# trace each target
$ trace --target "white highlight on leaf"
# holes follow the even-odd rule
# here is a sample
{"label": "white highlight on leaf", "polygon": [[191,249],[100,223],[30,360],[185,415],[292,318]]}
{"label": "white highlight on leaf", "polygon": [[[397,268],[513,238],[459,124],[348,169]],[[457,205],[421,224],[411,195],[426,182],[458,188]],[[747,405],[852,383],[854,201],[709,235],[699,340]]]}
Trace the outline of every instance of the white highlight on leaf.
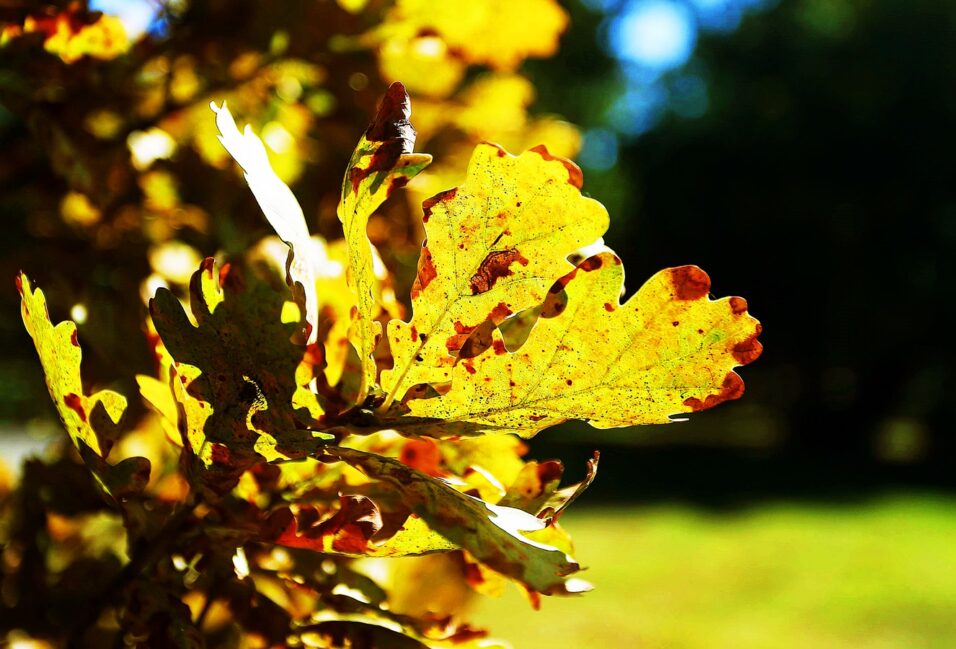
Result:
{"label": "white highlight on leaf", "polygon": [[277,175],[270,164],[264,144],[247,124],[241,133],[224,100],[220,107],[211,101],[210,107],[216,115],[216,123],[220,133],[219,140],[227,151],[243,169],[245,177],[250,188],[268,221],[280,238],[292,247],[294,254],[291,270],[292,280],[303,284],[306,297],[306,320],[311,326],[308,343],[315,342],[317,335],[317,303],[315,287],[313,250],[307,225],[302,209],[291,190]]}

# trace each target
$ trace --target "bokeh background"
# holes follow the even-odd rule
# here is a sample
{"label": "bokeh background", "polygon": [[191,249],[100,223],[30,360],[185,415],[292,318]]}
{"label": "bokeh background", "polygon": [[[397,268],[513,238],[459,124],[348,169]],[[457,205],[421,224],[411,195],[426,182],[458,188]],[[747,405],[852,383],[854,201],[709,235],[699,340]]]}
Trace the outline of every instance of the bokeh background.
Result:
{"label": "bokeh background", "polygon": [[[630,292],[659,268],[693,262],[710,273],[715,295],[743,294],[764,326],[762,358],[743,370],[747,396],[680,424],[603,432],[570,424],[533,440],[531,457],[564,459],[573,478],[596,447],[602,451],[600,477],[565,519],[597,590],[578,600],[549,600],[533,615],[517,595],[481,603],[476,619],[521,647],[940,647],[952,647],[956,636],[956,438],[946,417],[954,390],[952,278],[956,277],[956,3],[940,0],[561,0],[570,19],[555,54],[533,43],[511,61],[460,52],[448,36],[396,20],[388,2],[115,2],[90,3],[123,20],[127,33],[147,32],[128,52],[67,62],[69,51],[37,57],[41,35],[7,36],[0,53],[0,278],[23,268],[46,290],[55,320],[72,316],[81,324],[87,381],[135,394],[131,376],[152,366],[141,328],[143,285],[182,283],[202,255],[240,251],[268,232],[256,206],[215,141],[206,102],[223,98],[262,134],[318,234],[339,236],[332,197],[350,152],[386,82],[398,77],[410,85],[421,148],[446,161],[373,222],[371,235],[403,285],[413,275],[418,236],[415,201],[457,182],[471,144],[489,138],[517,150],[543,141],[583,166],[586,192],[604,203],[613,216],[606,242],[624,258]],[[13,282],[0,295],[0,414],[4,460],[11,467],[59,434],[34,351],[21,325]],[[14,25],[36,7],[68,3],[0,2],[0,18]],[[543,0],[525,19],[536,25],[554,19]]]}

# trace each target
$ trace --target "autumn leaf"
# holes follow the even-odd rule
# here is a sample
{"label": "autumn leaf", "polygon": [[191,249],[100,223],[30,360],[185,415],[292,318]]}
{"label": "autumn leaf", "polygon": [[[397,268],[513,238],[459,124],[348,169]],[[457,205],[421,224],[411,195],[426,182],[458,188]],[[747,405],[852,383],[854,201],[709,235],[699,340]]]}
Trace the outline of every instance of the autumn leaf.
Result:
{"label": "autumn leaf", "polygon": [[358,557],[392,557],[415,556],[458,549],[457,545],[431,529],[422,518],[406,511],[401,520],[386,528],[382,513],[375,501],[362,495],[341,496],[339,509],[331,516],[319,521],[315,509],[300,505],[295,513],[288,507],[271,514],[266,527],[280,532],[276,535],[265,538],[283,546],[302,548],[324,553]]}
{"label": "autumn leaf", "polygon": [[210,107],[216,114],[216,124],[220,132],[219,141],[242,168],[250,188],[270,224],[278,236],[290,246],[292,256],[287,263],[288,269],[287,281],[292,288],[301,292],[306,311],[305,316],[304,337],[309,344],[315,342],[317,333],[317,303],[314,272],[316,265],[308,228],[301,207],[290,189],[277,175],[271,165],[264,145],[248,124],[241,134],[224,101],[220,107],[211,102]]}
{"label": "autumn leaf", "polygon": [[362,384],[357,402],[361,403],[377,381],[377,369],[373,352],[381,335],[381,325],[376,319],[379,308],[375,298],[377,284],[372,246],[367,233],[368,219],[396,188],[402,187],[430,163],[431,155],[413,153],[415,132],[410,122],[410,102],[402,83],[394,83],[389,88],[380,105],[376,116],[359,142],[351,158],[343,181],[338,216],[343,225],[348,248],[349,276],[356,310],[349,336],[362,362]]}
{"label": "autumn leaf", "polygon": [[668,269],[658,273],[622,306],[619,301],[624,278],[621,262],[614,254],[605,252],[586,259],[552,286],[539,319],[520,349],[508,351],[498,330],[491,332],[491,345],[476,357],[459,360],[452,373],[452,388],[444,395],[408,403],[413,416],[474,423],[495,431],[511,431],[526,437],[568,419],[582,419],[599,428],[670,422],[673,415],[706,409],[743,395],[743,381],[732,369],[755,360],[761,352],[759,323],[747,313],[746,301],[737,297],[709,300],[710,279],[694,265]]}
{"label": "autumn leaf", "polygon": [[523,584],[531,590],[544,594],[568,594],[578,592],[577,581],[567,578],[581,568],[564,552],[554,547],[533,541],[525,535],[547,529],[548,522],[518,509],[493,505],[458,491],[448,484],[409,467],[394,459],[343,447],[328,447],[320,450],[316,456],[320,461],[342,461],[358,469],[371,478],[388,483],[402,498],[405,505],[426,522],[429,527],[460,547],[464,548],[485,565]]}
{"label": "autumn leaf", "polygon": [[197,325],[192,324],[178,299],[168,289],[160,288],[150,303],[150,315],[166,349],[178,365],[176,374],[186,379],[187,388],[170,381],[187,426],[185,441],[210,473],[204,479],[215,488],[230,489],[243,471],[260,462],[305,454],[320,441],[309,429],[316,427],[309,404],[316,396],[308,389],[312,377],[299,377],[303,384],[297,383],[296,372],[308,350],[289,340],[301,326],[300,317],[282,318],[289,305],[298,314],[289,294],[284,295],[243,269],[233,267],[218,273],[210,257],[193,276],[190,285],[190,306]]}
{"label": "autumn leaf", "polygon": [[402,398],[411,386],[422,383],[440,384],[451,380],[453,367],[462,346],[474,330],[487,321],[496,325],[511,315],[542,303],[551,284],[574,267],[566,259],[574,251],[597,240],[608,227],[608,214],[601,204],[580,194],[582,172],[571,162],[551,156],[544,147],[532,149],[516,157],[493,145],[483,144],[475,148],[464,184],[425,201],[425,238],[412,294],[413,316],[409,322],[390,321],[387,333],[394,362],[393,369],[382,372],[381,384],[389,396],[385,405]]}
{"label": "autumn leaf", "polygon": [[111,466],[106,459],[118,433],[118,425],[127,405],[125,397],[111,390],[102,390],[86,396],[83,388],[80,369],[82,355],[74,321],[64,321],[54,326],[50,319],[44,294],[41,290],[32,288],[27,276],[21,272],[16,279],[17,287],[21,295],[21,311],[24,324],[36,347],[44,372],[49,393],[73,443],[105,492],[117,500],[141,492],[150,477],[150,462],[144,457],[130,457]]}

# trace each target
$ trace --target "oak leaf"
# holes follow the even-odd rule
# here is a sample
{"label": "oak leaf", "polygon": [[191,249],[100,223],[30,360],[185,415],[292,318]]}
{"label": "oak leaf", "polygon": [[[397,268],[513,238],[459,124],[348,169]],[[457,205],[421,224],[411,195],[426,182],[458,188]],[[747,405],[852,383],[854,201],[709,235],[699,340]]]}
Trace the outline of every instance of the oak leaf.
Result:
{"label": "oak leaf", "polygon": [[624,276],[620,259],[608,251],[588,258],[552,286],[539,318],[523,345],[515,351],[508,350],[499,331],[492,330],[488,347],[473,358],[460,359],[452,373],[452,387],[445,395],[408,402],[412,416],[476,424],[490,431],[510,431],[526,437],[568,419],[582,419],[599,428],[670,422],[673,415],[706,409],[743,395],[743,381],[732,369],[755,360],[761,352],[759,323],[747,313],[746,301],[738,297],[709,300],[710,280],[698,267],[687,266],[660,271],[623,305],[619,302]]}
{"label": "oak leaf", "polygon": [[376,278],[373,249],[367,233],[369,218],[396,188],[402,187],[431,162],[431,155],[413,153],[416,133],[409,120],[411,112],[408,96],[402,83],[395,83],[390,86],[379,107],[377,114],[354,150],[345,174],[337,214],[343,226],[348,248],[349,277],[356,309],[349,335],[362,363],[362,381],[358,402],[362,402],[377,380],[377,366],[373,355],[381,333],[381,324],[375,319],[380,309],[376,299]]}
{"label": "oak leaf", "polygon": [[116,500],[138,493],[145,487],[150,475],[150,461],[142,457],[130,457],[113,466],[106,461],[118,432],[118,426],[127,406],[125,396],[110,390],[102,390],[86,396],[82,383],[80,368],[82,357],[75,322],[65,321],[54,326],[50,318],[44,294],[41,290],[32,288],[27,276],[21,272],[16,279],[17,287],[21,295],[21,311],[24,324],[34,343],[43,368],[49,393],[74,445],[104,491]]}
{"label": "oak leaf", "polygon": [[424,520],[430,528],[458,546],[465,549],[485,565],[523,584],[532,591],[544,594],[568,594],[578,591],[580,581],[568,577],[580,569],[579,565],[561,549],[532,540],[530,535],[548,528],[550,522],[518,509],[494,505],[460,492],[448,484],[409,467],[394,459],[347,448],[330,446],[319,450],[316,456],[321,461],[341,461],[357,468],[371,478],[385,482],[401,496],[405,505]]}
{"label": "oak leaf", "polygon": [[[302,325],[300,313],[286,296],[245,270],[233,267],[217,273],[213,259],[207,258],[190,282],[190,307],[197,324],[193,325],[179,300],[167,289],[159,289],[149,305],[151,318],[166,350],[176,362],[176,371],[170,379],[175,398],[180,404],[181,428],[185,437],[184,447],[191,449],[207,471],[203,480],[218,491],[231,489],[243,471],[260,462],[305,454],[321,441],[309,430],[316,426],[309,403],[316,398],[309,388],[312,377],[296,376],[308,349],[290,340]],[[298,317],[282,318],[288,303]]]}
{"label": "oak leaf", "polygon": [[497,325],[510,315],[540,305],[556,280],[574,267],[566,259],[572,252],[597,240],[608,228],[608,214],[601,204],[580,194],[582,172],[571,162],[553,157],[543,146],[514,157],[495,145],[483,144],[475,148],[464,184],[425,201],[425,239],[411,296],[413,312],[410,322],[389,322],[388,337],[395,366],[381,374],[382,386],[389,396],[388,402],[402,398],[411,386],[422,383],[438,384],[451,380],[453,365],[472,332],[486,321]]}

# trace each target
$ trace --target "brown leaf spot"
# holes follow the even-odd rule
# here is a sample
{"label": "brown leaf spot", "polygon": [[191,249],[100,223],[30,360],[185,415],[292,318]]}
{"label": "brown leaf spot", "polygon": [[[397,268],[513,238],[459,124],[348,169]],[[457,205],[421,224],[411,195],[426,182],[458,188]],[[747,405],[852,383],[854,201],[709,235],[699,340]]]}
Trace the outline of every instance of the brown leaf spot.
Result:
{"label": "brown leaf spot", "polygon": [[695,266],[684,266],[670,269],[672,283],[676,299],[685,301],[699,299],[706,296],[709,292],[710,288],[710,280],[707,274],[702,270]]}
{"label": "brown leaf spot", "polygon": [[734,346],[731,353],[741,366],[751,363],[762,354],[763,346],[757,339],[762,330],[761,325],[757,324],[755,333],[743,341]]}
{"label": "brown leaf spot", "polygon": [[415,132],[409,121],[411,113],[410,100],[407,92],[403,84],[398,81],[390,85],[380,103],[375,117],[366,131],[365,136],[368,141],[381,142],[389,140],[400,140],[403,144],[399,154],[412,152],[415,139]]}
{"label": "brown leaf spot", "polygon": [[419,335],[417,329],[413,324],[410,328],[410,333],[411,339],[413,342],[417,342],[419,337]]}
{"label": "brown leaf spot", "polygon": [[211,451],[211,459],[214,464],[225,465],[230,465],[231,455],[228,447],[223,444],[212,444]]}
{"label": "brown leaf spot", "polygon": [[529,415],[529,419],[532,421],[539,421],[546,418],[548,416],[546,415]]}
{"label": "brown leaf spot", "polygon": [[746,300],[743,298],[734,296],[729,298],[729,300],[732,311],[735,315],[739,315],[746,312],[748,307]]}
{"label": "brown leaf spot", "polygon": [[475,374],[476,370],[473,365],[470,361],[465,361],[463,364],[468,372],[471,374]]}
{"label": "brown leaf spot", "polygon": [[602,267],[604,258],[598,255],[594,255],[581,261],[578,265],[578,267],[586,272],[591,272]]}
{"label": "brown leaf spot", "polygon": [[566,383],[569,386],[573,385],[573,380],[567,378]]}
{"label": "brown leaf spot", "polygon": [[513,263],[519,263],[524,266],[528,265],[528,261],[517,249],[507,249],[492,252],[487,255],[470,281],[470,285],[473,295],[481,294],[491,289],[500,278],[508,276],[512,274],[510,267]]}
{"label": "brown leaf spot", "polygon": [[402,188],[406,186],[410,180],[409,176],[403,175],[398,175],[393,178],[390,182],[387,194],[389,197],[395,191]]}
{"label": "brown leaf spot", "polygon": [[489,315],[489,319],[493,321],[496,325],[500,323],[512,313],[511,309],[503,302],[499,302],[494,308]]}
{"label": "brown leaf spot", "polygon": [[87,416],[83,406],[81,397],[74,393],[70,393],[64,396],[63,401],[66,406],[75,412],[84,424],[87,420]]}
{"label": "brown leaf spot", "polygon": [[508,352],[502,340],[498,339],[494,339],[492,345],[494,350],[497,355],[502,355]]}
{"label": "brown leaf spot", "polygon": [[544,159],[548,161],[556,161],[561,163],[566,168],[569,177],[568,182],[573,186],[580,190],[583,186],[583,172],[576,164],[571,161],[561,157],[552,155],[548,150],[545,145],[539,145],[534,147],[530,150],[538,154]]}
{"label": "brown leaf spot", "polygon": [[733,372],[729,372],[724,379],[719,393],[708,395],[704,401],[693,397],[687,399],[682,403],[694,411],[699,411],[712,408],[726,401],[738,399],[744,394],[744,383],[740,376]]}
{"label": "brown leaf spot", "polygon": [[22,298],[23,294],[22,272],[15,275],[15,285],[18,292]]}
{"label": "brown leaf spot", "polygon": [[213,279],[214,275],[213,273],[214,271],[215,260],[211,257],[205,257],[201,263],[200,267],[202,271],[208,275],[209,279]]}
{"label": "brown leaf spot", "polygon": [[605,302],[603,306],[604,306],[604,309],[608,312],[613,312],[615,309],[615,307],[609,303]]}
{"label": "brown leaf spot", "polygon": [[680,324],[679,321],[672,321],[672,326],[676,327]]}
{"label": "brown leaf spot", "polygon": [[432,197],[427,199],[422,203],[423,213],[423,223],[427,223],[431,216],[433,207],[440,202],[448,202],[455,198],[455,197],[459,188],[455,187],[437,194]]}
{"label": "brown leaf spot", "polygon": [[554,460],[542,462],[537,466],[537,472],[538,478],[543,485],[558,480],[562,477],[564,469],[563,465],[560,461]]}
{"label": "brown leaf spot", "polygon": [[416,278],[411,289],[411,297],[414,301],[421,292],[427,288],[428,284],[437,277],[437,272],[432,260],[432,255],[428,248],[423,244],[422,252],[420,256]]}
{"label": "brown leaf spot", "polygon": [[75,327],[71,333],[71,335],[70,340],[72,345],[78,347],[79,347],[78,337],[78,333]]}

